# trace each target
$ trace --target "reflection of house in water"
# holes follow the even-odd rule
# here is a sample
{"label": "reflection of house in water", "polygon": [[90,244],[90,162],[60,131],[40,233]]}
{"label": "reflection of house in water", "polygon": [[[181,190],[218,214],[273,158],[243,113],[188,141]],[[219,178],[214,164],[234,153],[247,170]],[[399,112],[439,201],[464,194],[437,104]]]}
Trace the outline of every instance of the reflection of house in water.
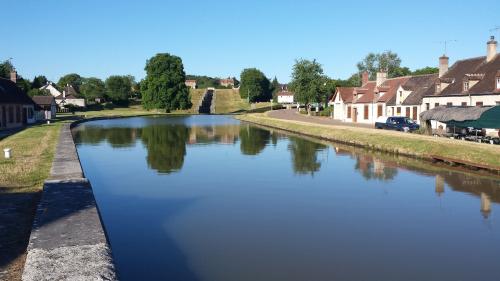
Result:
{"label": "reflection of house in water", "polygon": [[435,191],[438,196],[441,196],[444,192],[445,191],[444,184],[444,179],[441,175],[437,174],[435,180]]}
{"label": "reflection of house in water", "polygon": [[207,144],[211,143],[230,144],[235,144],[239,137],[239,125],[226,125],[224,126],[206,126],[200,127],[194,126],[190,128],[190,132],[188,144]]}
{"label": "reflection of house in water", "polygon": [[466,193],[474,196],[480,199],[480,212],[485,218],[489,217],[492,211],[492,203],[500,203],[500,180],[476,175],[450,169],[445,170],[441,167],[436,166],[430,163],[422,165],[421,161],[385,154],[380,155],[379,157],[368,154],[366,151],[358,151],[354,148],[350,149],[344,149],[337,147],[335,149],[337,155],[346,155],[356,159],[356,164],[355,169],[359,171],[366,180],[377,179],[388,180],[393,179],[397,173],[398,169],[407,170],[417,173],[435,177],[435,193],[440,197],[444,195],[446,186],[456,192]]}

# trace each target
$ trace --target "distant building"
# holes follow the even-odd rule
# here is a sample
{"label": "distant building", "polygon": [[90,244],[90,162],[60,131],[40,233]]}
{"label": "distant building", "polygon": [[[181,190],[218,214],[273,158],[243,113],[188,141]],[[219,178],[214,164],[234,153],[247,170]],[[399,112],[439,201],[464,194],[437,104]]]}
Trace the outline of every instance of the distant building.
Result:
{"label": "distant building", "polygon": [[63,93],[55,98],[56,102],[59,106],[65,106],[70,104],[76,106],[81,107],[85,107],[86,105],[85,99],[81,98],[77,92],[72,85],[67,84],[67,86],[63,89]]}
{"label": "distant building", "polygon": [[234,87],[235,82],[233,78],[227,78],[225,79],[220,79],[220,85],[224,87]]}
{"label": "distant building", "polygon": [[280,104],[290,104],[294,103],[294,95],[292,92],[286,91],[279,91],[277,95],[277,102]]}
{"label": "distant building", "polygon": [[52,82],[47,82],[46,85],[43,86],[39,89],[42,90],[46,90],[50,92],[50,93],[53,97],[57,97],[61,95],[62,94],[55,86]]}
{"label": "distant building", "polygon": [[31,124],[35,122],[35,104],[27,94],[20,88],[16,85],[17,79],[17,72],[12,71],[9,79],[0,78],[0,129],[6,129],[20,127],[27,124]]}
{"label": "distant building", "polygon": [[197,88],[197,84],[196,80],[186,80],[185,83],[186,86],[192,89],[196,89]]}
{"label": "distant building", "polygon": [[54,96],[35,96],[31,99],[36,103],[38,107],[36,109],[36,119],[39,120],[44,120],[56,118],[57,106]]}

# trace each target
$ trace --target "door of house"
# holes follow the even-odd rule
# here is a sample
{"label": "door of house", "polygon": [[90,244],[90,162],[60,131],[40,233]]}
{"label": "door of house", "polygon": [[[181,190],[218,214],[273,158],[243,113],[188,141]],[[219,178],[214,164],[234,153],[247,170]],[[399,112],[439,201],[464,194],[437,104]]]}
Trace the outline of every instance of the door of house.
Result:
{"label": "door of house", "polygon": [[406,107],[406,117],[408,117],[409,119],[410,115],[410,107]]}
{"label": "door of house", "polygon": [[22,108],[22,121],[23,125],[26,125],[28,122],[28,109],[26,108]]}
{"label": "door of house", "polygon": [[355,106],[353,109],[353,114],[352,118],[353,122],[357,122],[357,116],[358,114],[357,109]]}
{"label": "door of house", "polygon": [[417,106],[413,107],[413,118],[411,119],[416,120],[417,120],[417,107],[415,107]]}
{"label": "door of house", "polygon": [[377,110],[377,117],[379,117],[383,115],[383,105],[378,105]]}
{"label": "door of house", "polygon": [[0,127],[6,127],[7,122],[6,107],[4,106],[2,106],[2,112],[0,122]]}

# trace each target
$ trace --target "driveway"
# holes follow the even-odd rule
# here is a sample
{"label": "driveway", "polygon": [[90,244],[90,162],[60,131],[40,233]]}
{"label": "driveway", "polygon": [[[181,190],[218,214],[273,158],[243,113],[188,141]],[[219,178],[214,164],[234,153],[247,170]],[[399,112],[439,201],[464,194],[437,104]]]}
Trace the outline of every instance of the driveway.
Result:
{"label": "driveway", "polygon": [[269,111],[268,114],[269,117],[280,119],[297,121],[310,123],[314,124],[329,125],[346,126],[366,128],[374,128],[374,126],[370,124],[344,122],[327,117],[308,116],[308,115],[298,113],[297,110],[291,109],[285,109],[281,110],[277,110]]}

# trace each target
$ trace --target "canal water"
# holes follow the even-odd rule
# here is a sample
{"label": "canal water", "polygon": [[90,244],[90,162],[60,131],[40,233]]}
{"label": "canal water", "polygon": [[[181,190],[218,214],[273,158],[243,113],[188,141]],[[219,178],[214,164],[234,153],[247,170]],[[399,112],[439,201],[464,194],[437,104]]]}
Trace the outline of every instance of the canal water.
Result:
{"label": "canal water", "polygon": [[112,249],[121,280],[308,280],[500,280],[500,183],[498,179],[433,165],[429,163],[351,148],[282,133],[241,123],[229,116],[197,116],[134,118],[94,121],[82,124],[74,130],[75,141],[85,174],[91,181]]}

